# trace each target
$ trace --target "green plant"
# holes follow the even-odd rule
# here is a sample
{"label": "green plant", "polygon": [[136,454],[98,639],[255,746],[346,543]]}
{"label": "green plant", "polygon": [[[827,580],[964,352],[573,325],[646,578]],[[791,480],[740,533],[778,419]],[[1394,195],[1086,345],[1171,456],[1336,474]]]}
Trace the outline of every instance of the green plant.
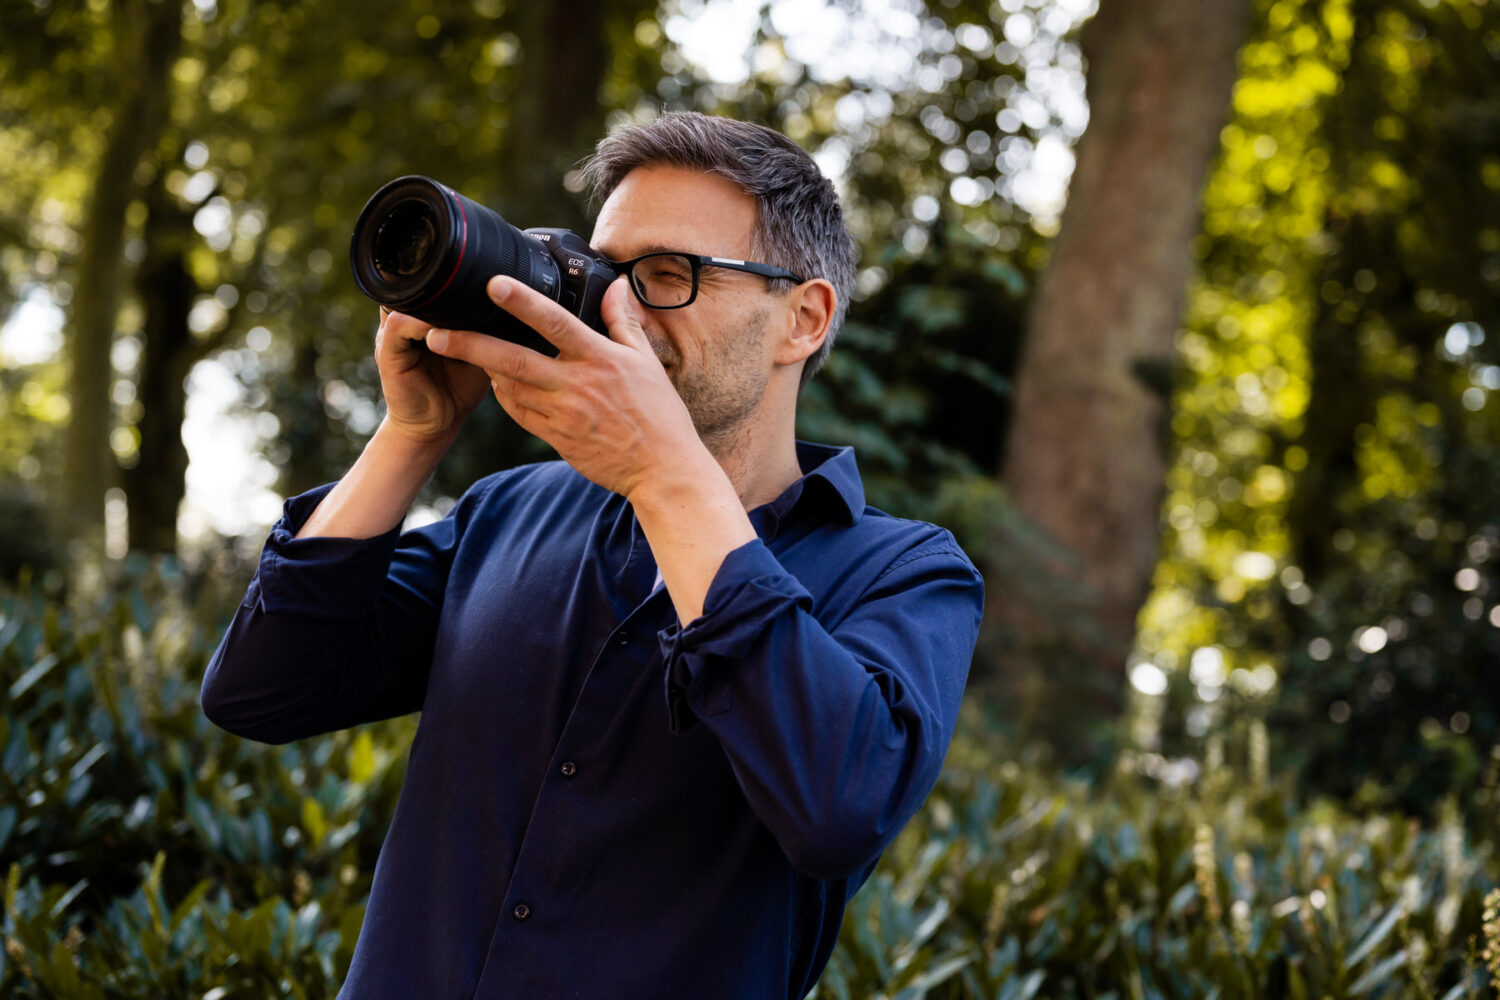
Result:
{"label": "green plant", "polygon": [[[1056,774],[967,715],[938,788],[851,903],[827,972],[812,995],[820,1000],[1095,998],[1491,998],[1500,968],[1500,894],[1492,830],[1466,830],[1464,810],[1451,803],[1430,826],[1394,813],[1358,816],[1330,801],[1299,808],[1289,775],[1264,775],[1250,754],[1242,775],[1223,766],[1221,753],[1202,763],[1126,753],[1114,772],[1090,783]],[[118,592],[70,606],[32,591],[0,595],[0,857],[5,879],[0,996],[123,1000],[331,998],[345,975],[362,919],[374,860],[400,784],[412,724],[401,720],[273,748],[231,737],[206,723],[196,705],[197,684],[224,617],[187,599],[194,588],[172,578],[128,577]]]}

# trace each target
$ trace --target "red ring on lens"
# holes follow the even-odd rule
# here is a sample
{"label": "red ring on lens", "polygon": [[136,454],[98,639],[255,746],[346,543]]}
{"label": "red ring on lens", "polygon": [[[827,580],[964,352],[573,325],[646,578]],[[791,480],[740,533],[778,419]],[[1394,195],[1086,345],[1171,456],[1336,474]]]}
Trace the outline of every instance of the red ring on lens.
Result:
{"label": "red ring on lens", "polygon": [[[462,231],[460,249],[451,272],[443,284],[432,296],[413,307],[413,309],[422,308],[428,305],[438,298],[449,285],[460,269],[467,243],[467,223],[462,200],[455,197],[454,201],[459,208]],[[454,192],[449,191],[450,195]]]}

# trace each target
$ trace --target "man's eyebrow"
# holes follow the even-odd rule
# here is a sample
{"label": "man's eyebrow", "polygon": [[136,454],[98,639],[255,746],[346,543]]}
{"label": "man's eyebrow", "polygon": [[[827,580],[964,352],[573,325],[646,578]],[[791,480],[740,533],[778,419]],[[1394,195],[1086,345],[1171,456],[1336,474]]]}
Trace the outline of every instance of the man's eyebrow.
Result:
{"label": "man's eyebrow", "polygon": [[638,248],[637,252],[626,256],[617,255],[604,246],[597,245],[593,248],[612,261],[620,261],[635,258],[646,254],[667,252],[695,254],[691,251],[686,251],[679,247],[668,246],[661,244],[654,243]]}

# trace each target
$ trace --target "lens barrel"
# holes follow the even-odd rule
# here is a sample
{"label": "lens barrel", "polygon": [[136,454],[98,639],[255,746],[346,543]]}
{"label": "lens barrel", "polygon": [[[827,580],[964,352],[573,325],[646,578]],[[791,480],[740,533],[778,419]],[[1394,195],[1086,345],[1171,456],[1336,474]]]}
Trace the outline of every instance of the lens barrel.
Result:
{"label": "lens barrel", "polygon": [[429,178],[413,174],[387,183],[367,202],[356,223],[350,245],[351,265],[360,291],[378,303],[442,328],[480,331],[536,347],[547,344],[536,333],[491,302],[484,287],[494,274],[510,275],[556,301],[562,286],[558,265],[547,248],[504,220],[500,215]]}

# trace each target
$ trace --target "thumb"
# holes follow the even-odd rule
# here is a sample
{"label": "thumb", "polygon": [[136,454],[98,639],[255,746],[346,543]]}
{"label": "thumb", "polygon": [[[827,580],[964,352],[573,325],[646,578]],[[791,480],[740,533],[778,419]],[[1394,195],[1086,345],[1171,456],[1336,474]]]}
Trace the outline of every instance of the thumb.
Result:
{"label": "thumb", "polygon": [[601,302],[601,314],[612,340],[651,355],[655,354],[642,327],[637,303],[629,288],[627,279],[623,275],[611,283]]}

